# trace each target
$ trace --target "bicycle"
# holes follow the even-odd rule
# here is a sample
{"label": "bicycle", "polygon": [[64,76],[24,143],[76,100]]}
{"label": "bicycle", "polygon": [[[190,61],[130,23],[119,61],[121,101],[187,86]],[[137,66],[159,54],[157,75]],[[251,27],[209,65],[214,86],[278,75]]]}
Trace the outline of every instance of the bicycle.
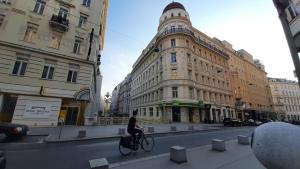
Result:
{"label": "bicycle", "polygon": [[138,151],[140,146],[145,152],[149,152],[153,150],[155,144],[153,135],[145,135],[144,132],[144,130],[142,130],[143,132],[142,132],[140,140],[139,139],[137,143],[134,143],[134,138],[133,136],[129,136],[121,137],[119,143],[119,152],[124,156],[130,155],[132,152],[133,151]]}

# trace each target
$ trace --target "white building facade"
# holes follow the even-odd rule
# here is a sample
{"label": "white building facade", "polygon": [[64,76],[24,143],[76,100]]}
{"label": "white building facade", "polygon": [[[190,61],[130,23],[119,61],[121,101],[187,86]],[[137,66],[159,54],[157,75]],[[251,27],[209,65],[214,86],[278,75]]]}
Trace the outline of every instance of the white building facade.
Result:
{"label": "white building facade", "polygon": [[185,9],[183,5],[177,2],[173,2],[166,6],[160,18],[159,23],[158,31],[155,37],[154,37],[133,66],[131,88],[131,111],[137,108],[139,112],[138,116],[140,119],[147,120],[154,122],[221,122],[226,117],[236,118],[234,107],[232,94],[229,81],[229,76],[228,55],[209,37],[193,27],[188,13]]}
{"label": "white building facade", "polygon": [[269,82],[273,99],[274,104],[274,108],[278,116],[278,119],[290,121],[299,121],[300,119],[300,89],[298,83],[294,81],[284,79],[274,78],[269,78]]}
{"label": "white building facade", "polygon": [[19,123],[36,126],[57,126],[59,118],[67,125],[87,125],[91,124],[94,116],[98,111],[100,102],[101,79],[99,69],[101,53],[103,48],[107,6],[107,0],[12,0],[8,0],[0,2],[0,120],[8,122]]}

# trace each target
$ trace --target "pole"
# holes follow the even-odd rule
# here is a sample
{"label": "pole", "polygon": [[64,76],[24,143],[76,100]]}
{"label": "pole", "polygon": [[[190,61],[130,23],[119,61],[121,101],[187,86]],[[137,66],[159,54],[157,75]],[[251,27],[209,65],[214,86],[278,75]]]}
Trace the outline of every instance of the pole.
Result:
{"label": "pole", "polygon": [[296,75],[298,79],[298,83],[300,87],[300,60],[298,54],[297,48],[295,44],[295,42],[293,38],[292,32],[291,32],[289,24],[287,20],[287,17],[285,12],[285,8],[281,2],[278,1],[280,0],[273,0],[273,2],[278,12],[279,16],[279,18],[283,27],[283,28],[287,41],[290,51],[293,61],[295,68]]}

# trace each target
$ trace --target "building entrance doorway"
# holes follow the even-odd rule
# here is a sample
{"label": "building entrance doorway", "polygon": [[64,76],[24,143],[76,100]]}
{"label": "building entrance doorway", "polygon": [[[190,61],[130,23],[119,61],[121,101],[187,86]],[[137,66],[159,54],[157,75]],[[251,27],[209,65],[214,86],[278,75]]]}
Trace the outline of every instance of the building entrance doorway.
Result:
{"label": "building entrance doorway", "polygon": [[79,112],[78,113],[79,108],[77,107],[67,107],[67,113],[65,121],[65,125],[76,125],[77,123],[78,114]]}
{"label": "building entrance doorway", "polygon": [[193,109],[191,108],[189,108],[189,122],[192,123],[193,121],[193,114],[194,116]]}
{"label": "building entrance doorway", "polygon": [[18,97],[14,95],[2,95],[3,99],[2,103],[0,103],[1,104],[0,107],[0,122],[12,122],[12,120]]}
{"label": "building entrance doorway", "polygon": [[181,120],[180,121],[181,116],[180,109],[179,107],[172,107],[172,121],[175,122],[180,122]]}

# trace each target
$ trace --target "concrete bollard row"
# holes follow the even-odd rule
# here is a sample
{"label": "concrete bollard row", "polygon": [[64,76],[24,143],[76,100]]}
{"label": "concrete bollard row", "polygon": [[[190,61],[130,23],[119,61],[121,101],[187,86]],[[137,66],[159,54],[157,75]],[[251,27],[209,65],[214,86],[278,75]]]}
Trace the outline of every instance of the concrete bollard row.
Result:
{"label": "concrete bollard row", "polygon": [[177,131],[177,127],[175,126],[170,126],[170,130],[173,131]]}
{"label": "concrete bollard row", "polygon": [[153,126],[149,126],[151,127],[148,127],[148,132],[150,133],[154,133],[154,131],[155,131]]}
{"label": "concrete bollard row", "polygon": [[125,135],[125,133],[126,129],[124,128],[119,128],[118,133],[120,135]]}
{"label": "concrete bollard row", "polygon": [[86,136],[86,130],[79,130],[78,132],[78,136],[76,137],[81,138],[87,137]]}
{"label": "concrete bollard row", "polygon": [[226,149],[225,145],[225,141],[223,140],[217,139],[213,139],[212,142],[212,150],[217,151],[225,151]]}
{"label": "concrete bollard row", "polygon": [[194,129],[194,126],[192,125],[190,126],[188,126],[188,130],[191,131],[195,130]]}
{"label": "concrete bollard row", "polygon": [[178,146],[174,146],[170,148],[170,160],[176,163],[180,163],[178,164],[182,163],[187,162],[187,160],[186,149],[184,147]]}
{"label": "concrete bollard row", "polygon": [[89,160],[90,168],[91,169],[109,169],[109,164],[106,158],[103,158],[99,159]]}
{"label": "concrete bollard row", "polygon": [[238,143],[244,145],[249,145],[250,143],[249,138],[246,136],[242,135],[238,135]]}

